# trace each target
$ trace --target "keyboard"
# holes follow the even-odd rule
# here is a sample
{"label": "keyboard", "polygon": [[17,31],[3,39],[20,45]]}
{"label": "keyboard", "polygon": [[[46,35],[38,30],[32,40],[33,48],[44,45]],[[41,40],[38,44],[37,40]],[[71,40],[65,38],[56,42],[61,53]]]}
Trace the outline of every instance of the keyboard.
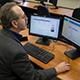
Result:
{"label": "keyboard", "polygon": [[38,46],[35,45],[29,42],[25,44],[24,47],[27,53],[39,60],[46,64],[47,63],[52,59],[54,58],[54,54],[51,53],[46,51],[46,50],[43,49],[38,47]]}

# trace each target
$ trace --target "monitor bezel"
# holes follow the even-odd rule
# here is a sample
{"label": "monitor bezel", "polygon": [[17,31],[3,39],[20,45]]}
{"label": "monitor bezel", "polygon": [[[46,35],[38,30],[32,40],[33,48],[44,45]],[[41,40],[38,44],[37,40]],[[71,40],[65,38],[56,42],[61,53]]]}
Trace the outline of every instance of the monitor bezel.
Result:
{"label": "monitor bezel", "polygon": [[[60,16],[46,16],[34,15],[30,15],[30,22],[29,31],[29,35],[31,35],[39,37],[44,37],[50,39],[59,40],[60,35],[61,37],[62,25],[62,20],[63,20],[62,16],[58,17]],[[57,38],[52,37],[48,36],[45,36],[33,33],[30,32],[31,20],[31,16],[35,16],[44,17],[53,18],[60,19],[59,29],[58,36]]]}
{"label": "monitor bezel", "polygon": [[[73,46],[78,50],[80,51],[80,47],[76,44],[68,39],[64,36],[63,36],[61,32],[61,37],[66,40],[67,40],[68,43],[66,44],[69,44]],[[64,18],[66,17],[75,21],[80,22],[80,20],[76,18],[65,15],[64,14]],[[63,24],[64,26],[64,19],[63,20]],[[62,28],[63,31],[63,26]]]}

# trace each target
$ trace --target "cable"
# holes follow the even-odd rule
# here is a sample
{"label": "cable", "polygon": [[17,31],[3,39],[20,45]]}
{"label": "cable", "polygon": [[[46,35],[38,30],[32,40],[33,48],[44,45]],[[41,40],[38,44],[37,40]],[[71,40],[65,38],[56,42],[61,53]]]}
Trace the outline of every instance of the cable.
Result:
{"label": "cable", "polygon": [[[61,45],[66,47],[65,53],[68,49],[68,48],[72,49],[74,49],[67,44],[63,43],[62,43],[57,40],[52,40],[53,44],[52,42],[53,46],[53,49],[51,50],[44,47],[41,48],[51,51],[54,51],[56,45]],[[70,63],[69,57],[67,57],[68,63]]]}
{"label": "cable", "polygon": [[[62,44],[61,42],[53,41],[53,42],[57,43],[53,45],[53,51],[55,49],[55,45],[62,45],[66,47],[65,53],[68,49],[68,48],[73,49],[71,46],[70,48],[68,44]],[[68,56],[67,59],[69,64],[70,64],[70,60]]]}
{"label": "cable", "polygon": [[[53,51],[53,49],[51,50],[47,48],[43,47],[40,48],[51,51]],[[51,41],[52,43],[52,40]]]}

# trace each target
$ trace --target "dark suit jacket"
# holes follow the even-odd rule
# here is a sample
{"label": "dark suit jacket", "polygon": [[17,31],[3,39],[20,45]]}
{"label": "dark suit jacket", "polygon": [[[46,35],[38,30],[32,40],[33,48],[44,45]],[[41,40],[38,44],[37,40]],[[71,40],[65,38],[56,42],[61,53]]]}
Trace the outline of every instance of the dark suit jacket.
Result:
{"label": "dark suit jacket", "polygon": [[4,29],[1,29],[0,32],[0,80],[49,80],[53,77],[57,75],[55,68],[48,69],[42,70],[35,70],[33,65],[31,63],[27,54],[25,50],[18,39],[17,38],[16,36]]}
{"label": "dark suit jacket", "polygon": [[2,7],[6,2],[12,2],[14,0],[0,0],[0,3]]}

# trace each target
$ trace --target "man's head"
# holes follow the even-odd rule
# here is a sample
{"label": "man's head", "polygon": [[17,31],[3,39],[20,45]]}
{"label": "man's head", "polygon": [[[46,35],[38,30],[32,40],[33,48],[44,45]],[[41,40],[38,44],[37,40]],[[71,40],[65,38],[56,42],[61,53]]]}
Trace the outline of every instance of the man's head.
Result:
{"label": "man's head", "polygon": [[13,2],[8,2],[10,3],[7,3],[1,7],[0,12],[0,16],[2,24],[3,27],[9,29],[13,28],[14,29],[18,30],[18,33],[21,29],[22,30],[26,28],[26,21],[27,19],[23,11],[17,4]]}

